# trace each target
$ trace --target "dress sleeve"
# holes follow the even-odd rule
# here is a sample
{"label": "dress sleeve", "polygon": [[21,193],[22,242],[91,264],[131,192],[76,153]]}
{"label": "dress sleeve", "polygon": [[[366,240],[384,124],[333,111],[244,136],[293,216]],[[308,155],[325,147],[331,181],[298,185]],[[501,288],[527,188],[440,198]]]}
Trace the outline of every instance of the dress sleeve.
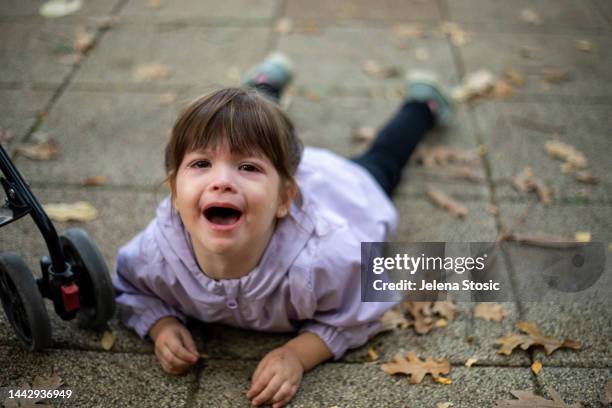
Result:
{"label": "dress sleeve", "polygon": [[298,332],[311,332],[317,334],[326,344],[332,352],[335,360],[340,359],[348,349],[360,346],[366,343],[368,338],[376,334],[380,324],[380,318],[384,312],[392,307],[396,303],[390,302],[361,302],[361,290],[360,243],[346,233],[334,234],[319,242],[316,258],[310,272],[312,296],[315,304],[315,312],[311,319],[305,321]]}
{"label": "dress sleeve", "polygon": [[117,256],[116,271],[113,281],[116,293],[116,300],[119,317],[123,324],[132,329],[142,338],[146,337],[151,327],[160,319],[167,316],[173,316],[185,323],[185,315],[175,308],[169,305],[152,289],[155,280],[159,281],[159,278],[163,271],[164,266],[163,262],[152,262],[145,252],[141,243],[144,235],[139,235],[126,245],[120,249]]}

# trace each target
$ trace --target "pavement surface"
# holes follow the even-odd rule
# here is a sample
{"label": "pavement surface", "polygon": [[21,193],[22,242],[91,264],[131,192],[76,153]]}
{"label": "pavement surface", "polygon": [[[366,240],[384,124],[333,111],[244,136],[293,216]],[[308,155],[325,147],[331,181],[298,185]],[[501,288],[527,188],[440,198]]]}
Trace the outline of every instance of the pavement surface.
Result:
{"label": "pavement surface", "polygon": [[[397,241],[494,241],[504,226],[516,224],[515,232],[537,232],[573,238],[576,232],[590,232],[593,241],[603,241],[610,259],[612,215],[612,3],[608,0],[384,0],[380,1],[276,0],[83,0],[83,8],[71,15],[51,20],[38,15],[41,0],[5,0],[0,3],[0,127],[13,132],[13,140],[2,142],[42,203],[89,201],[99,210],[98,218],[85,224],[56,222],[59,232],[78,225],[87,229],[97,242],[111,270],[118,247],[147,225],[166,190],[158,184],[163,180],[162,151],[174,118],[188,100],[215,87],[237,85],[239,74],[274,50],[284,51],[295,61],[297,77],[283,102],[306,144],[328,148],[347,156],[364,150],[350,135],[356,127],[380,127],[403,100],[403,77],[377,78],[364,74],[363,61],[374,60],[386,66],[435,70],[446,86],[456,85],[468,74],[483,67],[500,77],[508,67],[521,74],[525,83],[506,99],[486,97],[459,107],[455,120],[446,131],[434,131],[425,142],[430,145],[448,145],[483,153],[474,169],[482,180],[473,182],[451,178],[439,171],[410,163],[395,199],[401,218]],[[487,407],[502,399],[512,399],[511,390],[528,390],[547,397],[554,388],[567,401],[600,408],[606,384],[612,379],[612,308],[605,295],[578,301],[561,297],[540,302],[525,302],[517,292],[505,305],[510,314],[501,323],[473,319],[471,303],[459,303],[459,315],[446,326],[419,337],[411,328],[381,334],[336,362],[324,363],[306,375],[291,407],[434,407],[448,401],[455,407]],[[53,348],[41,353],[23,352],[4,315],[0,319],[0,387],[16,389],[38,376],[56,372],[74,395],[60,406],[249,406],[244,394],[259,358],[289,339],[290,335],[256,333],[215,325],[189,325],[205,357],[185,377],[168,376],[160,369],[148,340],[141,340],[113,319],[109,324],[117,339],[109,351],[102,349],[101,334],[58,319],[47,302],[53,333]],[[581,340],[582,350],[560,350],[547,357],[540,349],[497,355],[494,340],[513,331],[518,320],[534,321],[547,335]],[[422,384],[411,385],[404,376],[388,376],[379,366],[397,353],[414,350],[420,356],[449,357],[451,385],[435,384],[428,375]],[[30,219],[23,219],[1,229],[0,250],[20,252],[37,276],[39,257],[47,253],[43,240]],[[569,143],[584,154],[599,184],[582,184],[560,171],[560,163],[547,156],[542,145],[553,138]],[[528,165],[555,192],[552,204],[546,207],[531,194],[518,194],[509,180]],[[42,134],[51,136],[61,151],[55,160],[35,161],[14,154],[18,144],[33,141]],[[431,204],[424,191],[429,184],[449,193],[471,211],[460,221]],[[170,69],[168,77],[144,82],[132,74],[137,66],[154,62]],[[71,56],[78,27],[87,27],[95,41],[80,59]],[[457,22],[468,35],[467,42],[439,34],[442,21]],[[529,258],[512,257],[503,260],[510,276],[529,266]],[[97,187],[81,186],[82,178],[103,174],[108,183]],[[407,35],[398,37],[397,24],[412,24]],[[537,376],[529,368],[534,360],[542,361],[543,369]],[[543,81],[543,69],[556,71],[557,80]],[[368,360],[367,346],[379,351],[378,362]],[[480,359],[469,369],[463,363],[473,355]],[[292,25],[290,30],[277,29],[278,22]]]}

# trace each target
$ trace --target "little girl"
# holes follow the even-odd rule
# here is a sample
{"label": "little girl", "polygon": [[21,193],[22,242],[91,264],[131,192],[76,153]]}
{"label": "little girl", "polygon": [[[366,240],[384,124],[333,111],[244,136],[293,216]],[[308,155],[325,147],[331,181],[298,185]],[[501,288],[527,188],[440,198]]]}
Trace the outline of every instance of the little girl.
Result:
{"label": "little girl", "polygon": [[339,359],[348,349],[364,344],[380,325],[379,318],[393,303],[361,302],[360,273],[361,242],[388,240],[397,226],[397,213],[390,198],[403,168],[417,144],[436,121],[447,122],[451,106],[436,83],[422,79],[408,81],[409,100],[380,132],[368,152],[351,161],[323,149],[303,148],[291,122],[275,102],[292,76],[288,60],[276,54],[254,69],[245,80],[246,89],[222,89],[205,96],[190,105],[177,120],[165,152],[165,163],[171,195],[158,206],[156,218],[139,234],[119,250],[114,282],[121,321],[144,338],[148,335],[155,342],[155,353],[164,371],[180,375],[200,358],[191,334],[184,326],[187,317],[268,332],[297,332],[296,337],[266,355],[255,370],[247,397],[253,405],[270,404],[275,408],[288,404],[298,389],[303,374],[329,358]]}

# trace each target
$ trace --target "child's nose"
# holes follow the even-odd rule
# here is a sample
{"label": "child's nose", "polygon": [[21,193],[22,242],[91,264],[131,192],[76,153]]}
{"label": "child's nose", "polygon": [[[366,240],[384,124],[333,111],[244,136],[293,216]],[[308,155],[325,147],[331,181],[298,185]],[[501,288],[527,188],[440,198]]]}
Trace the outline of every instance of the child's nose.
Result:
{"label": "child's nose", "polygon": [[216,172],[212,181],[209,186],[209,190],[216,192],[231,192],[235,191],[235,187],[232,181],[230,171],[221,169]]}

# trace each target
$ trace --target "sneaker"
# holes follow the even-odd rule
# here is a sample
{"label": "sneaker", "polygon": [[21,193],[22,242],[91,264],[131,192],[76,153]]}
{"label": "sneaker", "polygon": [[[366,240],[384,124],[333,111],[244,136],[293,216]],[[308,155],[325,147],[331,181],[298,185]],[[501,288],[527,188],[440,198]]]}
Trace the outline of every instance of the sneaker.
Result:
{"label": "sneaker", "polygon": [[406,88],[408,100],[427,102],[437,120],[437,124],[444,126],[448,126],[452,118],[454,110],[454,103],[452,99],[446,92],[443,87],[439,82],[434,74],[422,71],[413,71],[407,77]]}
{"label": "sneaker", "polygon": [[271,54],[261,63],[248,70],[241,80],[241,85],[248,87],[253,88],[257,85],[262,84],[268,85],[280,92],[289,84],[293,77],[293,65],[289,58],[284,54],[280,52],[276,52]]}

